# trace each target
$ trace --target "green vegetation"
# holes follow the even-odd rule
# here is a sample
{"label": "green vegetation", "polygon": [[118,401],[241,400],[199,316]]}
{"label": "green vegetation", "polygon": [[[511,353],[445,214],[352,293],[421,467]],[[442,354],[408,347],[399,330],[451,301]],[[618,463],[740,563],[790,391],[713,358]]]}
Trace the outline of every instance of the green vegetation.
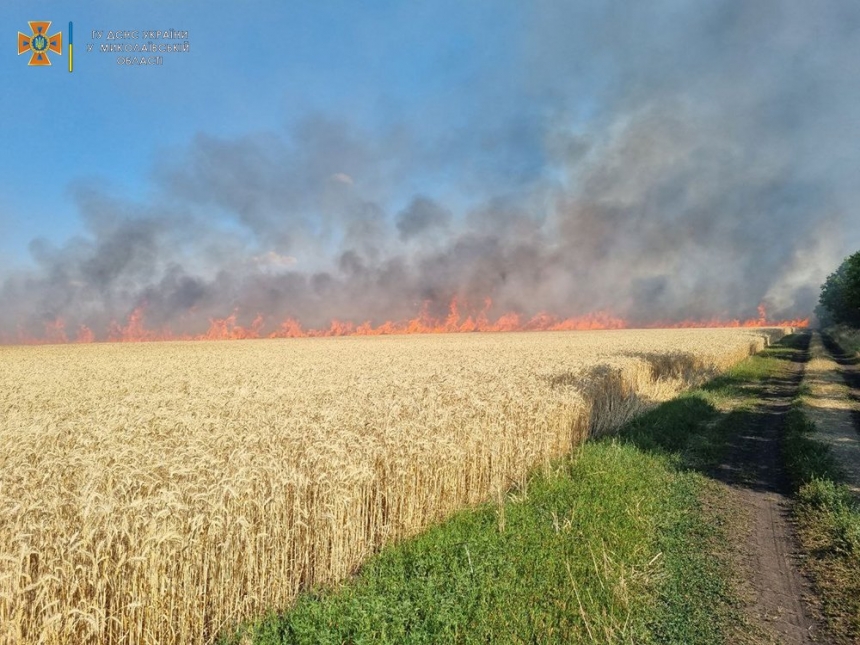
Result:
{"label": "green vegetation", "polygon": [[257,632],[258,643],[393,643],[498,642],[568,642],[572,637],[585,641],[596,638],[603,642],[639,642],[646,632],[643,617],[649,602],[649,581],[660,559],[655,518],[667,515],[664,502],[675,495],[673,477],[658,458],[646,458],[631,447],[603,442],[584,451],[576,463],[561,463],[555,472],[536,476],[525,491],[510,496],[506,503],[460,514],[418,538],[387,550],[368,564],[353,583],[332,594],[322,591],[304,596],[289,615],[264,622]]}
{"label": "green vegetation", "polygon": [[390,547],[369,560],[353,580],[335,589],[317,589],[302,595],[288,614],[270,616],[255,624],[243,626],[224,642],[269,645],[280,643],[708,643],[742,642],[755,636],[740,610],[729,554],[735,535],[726,489],[708,476],[724,456],[729,439],[751,422],[758,384],[785,369],[793,350],[789,345],[772,347],[702,388],[659,406],[629,423],[617,436],[586,443],[575,454],[534,475],[524,489],[511,491],[494,503],[460,513],[414,539]]}
{"label": "green vegetation", "polygon": [[848,325],[855,328],[860,327],[860,250],[844,260],[837,270],[828,277],[823,285],[816,313],[823,327],[827,327],[837,324]]}
{"label": "green vegetation", "polygon": [[838,325],[827,330],[827,334],[834,339],[841,348],[851,354],[856,354],[860,353],[860,329],[851,328],[845,325]]}
{"label": "green vegetation", "polygon": [[835,641],[856,643],[860,638],[860,507],[848,488],[843,483],[843,476],[825,445],[813,439],[815,427],[805,416],[799,403],[790,411],[783,450],[796,495],[796,513],[801,541],[806,555],[805,564],[813,577],[822,602],[822,608]]}

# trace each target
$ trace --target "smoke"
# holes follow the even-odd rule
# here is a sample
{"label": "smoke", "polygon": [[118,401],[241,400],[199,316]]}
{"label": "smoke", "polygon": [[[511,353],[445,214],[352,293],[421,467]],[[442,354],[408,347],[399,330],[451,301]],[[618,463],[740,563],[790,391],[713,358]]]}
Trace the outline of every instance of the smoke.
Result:
{"label": "smoke", "polygon": [[31,242],[33,265],[0,275],[0,333],[35,330],[61,317],[69,326],[86,325],[101,335],[112,320],[123,320],[134,308],[145,305],[147,325],[199,332],[210,318],[237,312],[242,319],[295,317],[308,326],[326,326],[331,319],[379,322],[413,317],[425,303],[442,316],[452,296],[479,309],[491,297],[493,313],[547,311],[562,317],[604,310],[637,323],[698,318],[756,317],[756,306],[765,302],[772,317],[809,316],[822,279],[860,243],[856,170],[860,163],[860,4],[728,1],[703,3],[535,2],[517,48],[517,64],[476,84],[479,111],[464,110],[465,125],[453,132],[428,134],[403,123],[386,131],[366,131],[343,115],[311,115],[292,129],[227,138],[201,133],[188,143],[177,162],[154,173],[152,201],[142,205],[82,183],[72,191],[85,228],[81,235],[56,248],[41,240]]}
{"label": "smoke", "polygon": [[426,234],[433,229],[446,229],[451,219],[451,213],[446,209],[427,197],[417,196],[412,201],[409,206],[398,214],[396,224],[400,239],[404,241]]}

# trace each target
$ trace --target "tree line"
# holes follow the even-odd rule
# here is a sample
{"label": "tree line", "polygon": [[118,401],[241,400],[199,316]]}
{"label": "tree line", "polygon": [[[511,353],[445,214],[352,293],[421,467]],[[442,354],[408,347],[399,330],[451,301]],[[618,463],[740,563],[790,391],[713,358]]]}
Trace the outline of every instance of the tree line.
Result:
{"label": "tree line", "polygon": [[828,276],[822,288],[816,313],[822,326],[826,327],[836,324],[842,324],[860,328],[860,250],[844,260],[837,270]]}

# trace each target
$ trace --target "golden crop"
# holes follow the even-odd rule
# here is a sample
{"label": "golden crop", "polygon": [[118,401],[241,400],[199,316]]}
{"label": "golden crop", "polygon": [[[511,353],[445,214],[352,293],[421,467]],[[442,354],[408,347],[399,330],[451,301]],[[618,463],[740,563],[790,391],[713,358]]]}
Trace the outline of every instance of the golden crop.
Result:
{"label": "golden crop", "polygon": [[408,536],[464,506],[485,500],[523,480],[531,469],[567,451],[589,433],[609,431],[646,404],[666,398],[728,366],[782,334],[782,330],[726,329],[438,335],[398,337],[0,347],[0,643],[211,643],[221,629],[271,608],[286,607],[302,587],[343,578],[382,544]]}

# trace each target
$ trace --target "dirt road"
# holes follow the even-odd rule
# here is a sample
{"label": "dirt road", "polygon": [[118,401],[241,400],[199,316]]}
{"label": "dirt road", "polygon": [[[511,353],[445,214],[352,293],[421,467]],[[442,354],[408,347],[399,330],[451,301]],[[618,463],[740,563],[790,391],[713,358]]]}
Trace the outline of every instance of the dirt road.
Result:
{"label": "dirt road", "polygon": [[749,394],[759,402],[740,417],[740,427],[734,438],[727,460],[720,468],[716,476],[730,486],[739,510],[747,515],[746,535],[738,537],[739,558],[748,600],[748,619],[763,636],[765,642],[791,645],[813,643],[817,628],[806,600],[814,597],[809,583],[799,571],[797,554],[799,549],[791,519],[788,480],[782,466],[780,451],[780,438],[792,400],[797,395],[806,363],[809,334],[804,334],[800,347],[788,358],[784,376],[753,386]]}
{"label": "dirt road", "polygon": [[805,411],[817,428],[816,439],[830,446],[831,452],[846,474],[847,484],[856,495],[860,497],[860,419],[860,358],[843,352],[830,337],[814,332],[810,348],[811,359],[806,370],[804,401]]}

